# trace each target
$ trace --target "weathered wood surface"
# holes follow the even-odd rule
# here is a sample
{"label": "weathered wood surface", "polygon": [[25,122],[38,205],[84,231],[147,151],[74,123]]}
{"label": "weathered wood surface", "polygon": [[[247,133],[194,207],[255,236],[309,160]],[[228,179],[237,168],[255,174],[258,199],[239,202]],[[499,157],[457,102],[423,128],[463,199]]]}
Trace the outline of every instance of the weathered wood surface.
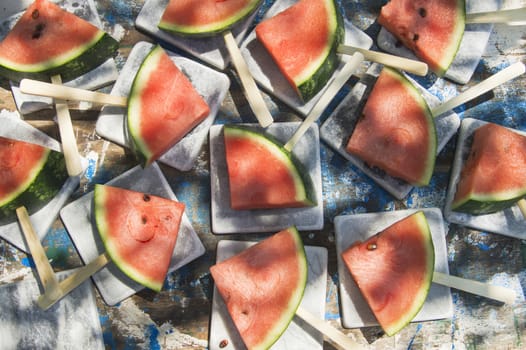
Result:
{"label": "weathered wood surface", "polygon": [[[454,315],[449,319],[411,324],[394,337],[386,337],[378,327],[344,330],[353,339],[374,349],[519,349],[525,347],[526,305],[522,291],[526,287],[525,244],[522,240],[470,229],[452,224],[447,239],[450,273],[463,277],[509,285],[521,293],[515,305],[505,305],[461,292],[453,291]],[[98,305],[106,349],[162,349],[206,348],[207,344],[213,282],[208,270],[215,260],[216,243],[220,239],[240,236],[215,236],[210,229],[210,188],[208,143],[204,144],[195,168],[187,173],[161,166],[176,196],[187,204],[187,214],[206,248],[206,254],[168,277],[167,288],[159,293],[143,291],[114,307],[107,306],[98,298]],[[339,295],[333,220],[336,215],[360,212],[376,212],[402,208],[443,207],[455,145],[454,138],[439,156],[431,186],[413,190],[405,200],[395,200],[323,143],[321,147],[325,226],[322,231],[302,232],[305,244],[327,246],[329,253],[326,318],[335,327],[340,327]],[[136,164],[132,156],[124,149],[97,136],[94,130],[97,112],[74,112],[72,116],[79,149],[82,155],[96,162],[96,166],[86,175],[72,200],[92,190],[95,183],[106,182]],[[525,97],[526,75],[496,89],[495,93],[456,109],[462,118],[470,117],[491,121],[526,131],[526,102]],[[495,25],[486,50],[469,85],[478,82],[513,62],[526,60],[526,30],[524,26],[512,27]],[[122,65],[134,43],[140,40],[153,41],[134,29],[134,20],[144,3],[140,0],[100,0],[97,6],[106,29],[121,41],[118,62]],[[57,220],[43,243],[56,271],[79,266],[80,260],[61,222]],[[16,281],[30,274],[29,259],[2,239],[0,243],[0,285]],[[255,122],[254,117],[232,72],[228,72],[232,82],[230,91],[222,106],[216,122]],[[375,20],[382,1],[345,1],[341,2],[348,19],[374,39],[379,28]],[[429,90],[444,99],[466,88],[444,80],[429,82]],[[25,117],[34,125],[57,137],[57,129],[49,119],[52,113],[44,112]],[[267,96],[275,121],[301,120],[297,115]],[[14,111],[15,107],[9,91],[0,88],[0,111]],[[258,239],[265,234],[251,234],[240,239]],[[524,1],[506,1],[512,6],[525,5]],[[355,81],[351,79],[345,90],[349,89]],[[325,343],[325,348],[332,349],[331,344]],[[265,7],[273,2],[266,1]]]}

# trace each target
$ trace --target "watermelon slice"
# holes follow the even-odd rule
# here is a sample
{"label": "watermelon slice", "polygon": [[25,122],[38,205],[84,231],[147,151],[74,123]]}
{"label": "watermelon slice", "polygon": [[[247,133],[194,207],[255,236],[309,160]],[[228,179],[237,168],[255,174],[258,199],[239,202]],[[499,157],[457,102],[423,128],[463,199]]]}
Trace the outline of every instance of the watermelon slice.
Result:
{"label": "watermelon slice", "polygon": [[420,310],[425,301],[432,282],[434,267],[434,249],[430,229],[425,215],[422,211],[418,211],[395,223],[373,236],[362,242],[356,242],[344,251],[341,256],[345,265],[348,269],[383,330],[390,336],[394,335],[412,320]]}
{"label": "watermelon slice", "polygon": [[514,205],[517,201],[526,196],[526,137],[505,127],[492,123],[488,123],[475,130],[468,158],[463,166],[454,199],[451,206],[452,210],[476,215],[487,214],[502,210]]}
{"label": "watermelon slice", "polygon": [[201,97],[187,77],[175,64],[161,46],[157,44],[145,58],[136,75],[129,94],[127,110],[127,129],[132,142],[132,148],[143,166],[144,167],[149,165],[177,143],[189,132],[209,115],[210,109],[206,101]]}
{"label": "watermelon slice", "polygon": [[300,0],[294,5],[274,16],[259,23],[255,30],[257,38],[264,46],[270,54],[282,73],[304,102],[308,101],[324,87],[336,69],[339,63],[337,48],[343,42],[345,34],[343,18],[334,0]]}
{"label": "watermelon slice", "polygon": [[428,64],[429,68],[439,76],[443,76],[454,59],[459,47],[464,33],[466,12],[464,0],[391,0],[382,8],[377,22],[383,26],[418,57]]}
{"label": "watermelon slice", "polygon": [[290,227],[254,245],[240,253],[230,258],[213,265],[210,269],[216,288],[225,302],[229,313],[243,341],[248,349],[267,349],[278,340],[281,335],[287,328],[301,302],[306,285],[308,268],[303,243],[298,231],[295,227]]}
{"label": "watermelon slice", "polygon": [[104,185],[96,184],[94,191],[94,215],[96,226],[104,244],[107,253],[115,264],[129,277],[135,281],[155,291],[161,291],[171,261],[185,207],[183,203],[160,197],[125,189]]}
{"label": "watermelon slice", "polygon": [[423,186],[428,184],[433,173],[436,156],[437,140],[434,119],[425,100],[413,84],[398,71],[384,67],[370,93],[361,115],[346,146],[347,152],[357,156],[370,166],[380,168],[391,176],[399,178],[415,186]]}
{"label": "watermelon slice", "polygon": [[224,0],[220,1],[214,0],[170,0],[164,12],[158,25],[159,28],[168,31],[183,35],[208,36],[213,35],[227,30],[237,23],[250,15],[258,8],[262,1],[260,0]]}
{"label": "watermelon slice", "polygon": [[34,213],[41,208],[55,196],[61,188],[68,177],[63,154],[38,145],[16,140],[0,137],[0,223],[6,223],[16,220],[15,210],[20,206],[25,206],[30,214]]}
{"label": "watermelon slice", "polygon": [[316,204],[312,182],[307,172],[302,170],[302,166],[292,153],[287,151],[279,142],[269,135],[264,134],[254,129],[244,126],[224,125],[225,152],[230,189],[231,208],[239,210],[301,207],[312,206]]}
{"label": "watermelon slice", "polygon": [[71,80],[95,68],[115,54],[118,47],[118,42],[105,32],[77,16],[62,9],[58,5],[46,0],[37,0],[28,7],[22,16],[5,38],[0,43],[0,75],[15,81],[19,81],[24,78],[48,80],[50,76],[60,74],[63,81]]}

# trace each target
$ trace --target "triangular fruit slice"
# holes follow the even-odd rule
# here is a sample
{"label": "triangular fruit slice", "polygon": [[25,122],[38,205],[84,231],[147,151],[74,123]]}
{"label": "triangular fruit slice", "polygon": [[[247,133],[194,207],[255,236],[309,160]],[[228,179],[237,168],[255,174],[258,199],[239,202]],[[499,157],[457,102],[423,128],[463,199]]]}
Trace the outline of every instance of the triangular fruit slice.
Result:
{"label": "triangular fruit slice", "polygon": [[431,70],[440,76],[444,75],[456,55],[463,36],[465,25],[465,0],[390,0],[381,10],[378,21],[382,25],[418,57],[428,64]]}
{"label": "triangular fruit slice", "polygon": [[437,140],[434,119],[425,100],[413,84],[398,71],[388,68],[383,68],[369,96],[358,121],[346,147],[347,152],[357,156],[370,166],[381,169],[391,176],[399,178],[413,185],[422,186],[429,184],[434,168],[436,156]]}
{"label": "triangular fruit slice", "polygon": [[300,0],[295,4],[274,16],[261,22],[255,29],[258,40],[262,43],[290,84],[298,93],[302,100],[306,102],[319,92],[326,84],[339,64],[337,53],[337,47],[343,42],[345,34],[343,19],[334,0]]}
{"label": "triangular fruit slice", "polygon": [[210,268],[215,285],[226,305],[229,313],[244,342],[248,349],[268,349],[281,335],[287,328],[301,302],[306,285],[308,268],[302,239],[295,227],[290,227],[250,247],[239,254],[217,263]]}
{"label": "triangular fruit slice", "polygon": [[310,177],[293,154],[289,152],[272,137],[249,127],[230,125],[224,125],[224,131],[225,151],[230,190],[231,208],[241,210],[256,209],[304,207],[315,205],[314,192]]}
{"label": "triangular fruit slice", "polygon": [[161,46],[157,45],[151,50],[142,63],[136,75],[129,94],[127,113],[127,124],[132,143],[132,147],[143,167],[148,166],[177,143],[188,133],[208,116],[210,112],[208,104],[199,94],[188,78],[175,64]]}
{"label": "triangular fruit slice", "polygon": [[526,196],[526,136],[520,134],[505,127],[492,123],[488,123],[475,130],[468,158],[463,166],[452,205],[452,210],[476,215],[487,214],[502,210],[514,205],[517,201]]}
{"label": "triangular fruit slice", "polygon": [[176,201],[148,194],[106,185],[96,184],[94,191],[94,213],[96,225],[105,247],[106,252],[114,263],[129,277],[135,281],[155,291],[161,291],[168,270],[176,242],[185,206],[184,204]]}
{"label": "triangular fruit slice", "polygon": [[59,191],[68,177],[63,154],[38,145],[16,140],[0,137],[0,224],[16,220],[16,209],[20,206],[25,206],[30,214],[36,212],[52,199]]}
{"label": "triangular fruit slice", "polygon": [[363,242],[356,242],[344,251],[341,256],[346,266],[382,328],[388,335],[392,336],[412,321],[421,308],[425,301],[431,284],[434,270],[434,248],[431,234],[426,217],[423,212],[419,211],[395,223]]}
{"label": "triangular fruit slice", "polygon": [[220,1],[214,0],[170,0],[164,11],[159,24],[159,28],[164,30],[174,32],[183,35],[191,35],[204,36],[213,35],[227,30],[240,21],[244,19],[255,11],[262,1],[260,0],[224,0]]}
{"label": "triangular fruit slice", "polygon": [[0,44],[0,75],[12,80],[17,81],[27,77],[37,79],[48,79],[53,75],[60,74],[63,81],[71,80],[95,68],[115,54],[119,44],[115,39],[97,27],[73,14],[64,10],[57,5],[47,0],[37,0],[29,6],[22,16]]}

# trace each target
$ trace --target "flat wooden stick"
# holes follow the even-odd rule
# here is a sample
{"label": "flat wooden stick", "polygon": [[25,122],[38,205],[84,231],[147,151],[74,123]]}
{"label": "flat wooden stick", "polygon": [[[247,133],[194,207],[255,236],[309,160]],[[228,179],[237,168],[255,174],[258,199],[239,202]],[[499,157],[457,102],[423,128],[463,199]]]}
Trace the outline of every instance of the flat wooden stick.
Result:
{"label": "flat wooden stick", "polygon": [[426,63],[393,55],[346,45],[341,45],[337,48],[338,53],[349,55],[359,52],[363,55],[366,60],[382,64],[394,68],[398,69],[421,76],[425,76],[428,72],[428,66]]}
{"label": "flat wooden stick", "polygon": [[342,68],[337,74],[330,84],[299,127],[285,145],[284,148],[291,152],[295,145],[309,128],[321,115],[327,106],[345,83],[354,73],[358,68],[364,59],[364,57],[361,53],[357,52],[351,58]]}
{"label": "flat wooden stick", "polygon": [[447,101],[437,106],[431,110],[432,115],[436,117],[470,100],[483,94],[508,81],[524,73],[526,68],[522,62],[517,62],[504,69],[486,79]]}
{"label": "flat wooden stick", "polygon": [[526,199],[522,199],[517,202],[517,203],[524,218],[526,218]]}
{"label": "flat wooden stick", "polygon": [[[57,118],[63,151],[67,169],[69,176],[77,176],[83,172],[80,156],[78,150],[70,115],[67,102],[63,100],[56,100],[55,103]],[[62,83],[60,75],[51,76],[52,83],[61,86]]]}
{"label": "flat wooden stick", "polygon": [[123,107],[127,106],[127,97],[118,96],[82,89],[70,87],[62,85],[57,85],[30,79],[23,79],[20,83],[19,90],[24,93],[70,101],[84,101],[104,105],[114,105]]}
{"label": "flat wooden stick", "polygon": [[57,296],[56,292],[58,289],[59,283],[49,262],[43,247],[36,233],[30,220],[30,218],[26,208],[23,206],[16,209],[16,212],[20,225],[36,267],[39,278],[45,292],[50,294],[50,296],[55,297]]}
{"label": "flat wooden stick", "polygon": [[526,22],[526,7],[522,7],[520,8],[510,9],[471,13],[466,14],[466,23],[489,23],[498,24],[496,23],[511,25],[524,25]]}
{"label": "flat wooden stick", "polygon": [[259,123],[263,127],[267,127],[273,123],[273,119],[253,78],[249,71],[248,67],[234,38],[231,32],[227,31],[223,36],[234,66],[238,74],[245,92],[245,95]]}
{"label": "flat wooden stick", "polygon": [[67,277],[66,279],[59,283],[57,289],[47,291],[39,297],[37,303],[41,309],[45,310],[53,305],[94,274],[109,263],[111,259],[104,253],[83,267],[80,268]]}
{"label": "flat wooden stick", "polygon": [[504,303],[513,304],[516,298],[516,295],[514,290],[507,288],[458,277],[435,271],[433,275],[433,282],[453,288],[471,293],[477,295],[500,301]]}
{"label": "flat wooden stick", "polygon": [[300,307],[296,311],[296,315],[326,336],[333,344],[337,345],[343,349],[349,350],[350,349],[364,349],[364,347],[350,338],[340,331],[332,326],[328,323],[318,318],[306,310]]}

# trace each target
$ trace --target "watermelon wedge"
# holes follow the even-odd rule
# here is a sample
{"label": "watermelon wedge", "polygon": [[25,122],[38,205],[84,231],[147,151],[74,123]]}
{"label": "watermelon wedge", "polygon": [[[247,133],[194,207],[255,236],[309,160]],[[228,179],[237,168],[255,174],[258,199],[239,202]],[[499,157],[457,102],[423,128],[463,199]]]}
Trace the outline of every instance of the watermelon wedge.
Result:
{"label": "watermelon wedge", "polygon": [[362,116],[358,121],[346,146],[346,151],[358,157],[370,166],[379,168],[391,176],[399,178],[415,186],[424,186],[428,184],[433,173],[436,156],[437,140],[434,119],[424,98],[410,81],[396,70],[384,67],[373,88],[362,111]]}
{"label": "watermelon wedge", "polygon": [[210,109],[206,101],[201,97],[185,74],[178,68],[161,46],[157,44],[145,58],[136,75],[129,94],[127,113],[127,130],[131,138],[132,148],[143,167],[149,165],[177,143],[196,126],[209,115]]}
{"label": "watermelon wedge", "polygon": [[24,78],[48,80],[50,76],[60,74],[63,81],[71,80],[95,68],[115,54],[119,43],[108,34],[86,21],[62,9],[58,5],[46,0],[37,0],[28,7],[22,16],[5,38],[0,43],[0,75],[14,81],[19,81]]}
{"label": "watermelon wedge", "polygon": [[220,1],[212,0],[170,0],[162,15],[161,19],[158,25],[160,29],[183,35],[206,36],[210,36],[227,30],[237,23],[251,15],[258,8],[262,1],[260,0],[224,0]]}
{"label": "watermelon wedge", "polygon": [[312,182],[307,172],[302,170],[302,166],[293,154],[287,151],[277,140],[270,136],[249,127],[234,125],[224,125],[225,154],[229,180],[231,207],[239,210],[301,207],[312,206],[316,204]]}
{"label": "watermelon wedge", "polygon": [[513,205],[519,200],[526,196],[526,136],[520,134],[505,127],[492,123],[488,123],[475,130],[468,158],[465,163],[461,172],[455,195],[451,206],[452,210],[476,215],[487,214],[505,209]]}
{"label": "watermelon wedge", "polygon": [[383,330],[390,336],[394,335],[409,323],[418,313],[425,301],[432,281],[434,266],[434,248],[431,234],[426,217],[422,211],[418,211],[395,223],[373,236],[362,242],[355,242],[341,254],[343,261]]}
{"label": "watermelon wedge", "polygon": [[255,30],[257,38],[264,46],[290,84],[297,92],[299,96],[304,102],[308,101],[324,87],[338,66],[339,62],[337,51],[338,46],[343,42],[345,34],[343,18],[334,0],[302,0],[276,15],[259,23]]}
{"label": "watermelon wedge", "polygon": [[16,209],[20,206],[25,206],[30,214],[39,210],[57,194],[68,177],[63,154],[38,145],[16,140],[0,137],[0,224],[16,220]]}
{"label": "watermelon wedge", "polygon": [[183,203],[160,197],[121,188],[97,184],[94,190],[94,216],[97,228],[105,247],[106,252],[114,263],[129,277],[135,281],[155,291],[161,291],[168,270],[178,234],[185,206]]}
{"label": "watermelon wedge", "polygon": [[302,299],[306,284],[308,268],[303,243],[298,231],[294,226],[273,235],[230,258],[215,264],[210,269],[216,287],[227,307],[229,313],[243,341],[248,349],[267,349],[278,340],[282,333],[286,330],[296,311]]}
{"label": "watermelon wedge", "polygon": [[418,57],[428,64],[429,68],[439,76],[443,76],[454,59],[463,37],[466,13],[465,8],[465,0],[391,0],[382,8],[377,22],[383,26]]}

